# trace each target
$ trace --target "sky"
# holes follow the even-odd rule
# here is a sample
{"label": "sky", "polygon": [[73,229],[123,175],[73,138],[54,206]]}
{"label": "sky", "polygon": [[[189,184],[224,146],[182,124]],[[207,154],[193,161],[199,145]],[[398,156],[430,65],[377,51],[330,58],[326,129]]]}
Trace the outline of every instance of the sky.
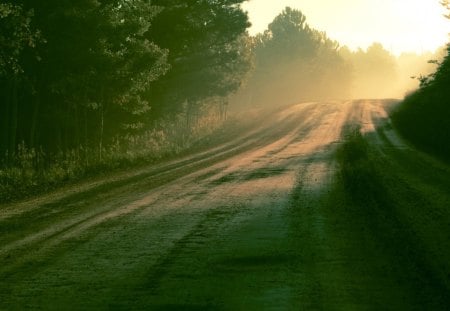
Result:
{"label": "sky", "polygon": [[251,35],[264,31],[272,20],[277,15],[287,6],[300,10],[307,17],[307,22],[311,27],[321,31],[325,31],[330,38],[336,40],[354,50],[360,47],[364,49],[374,42],[381,42],[386,49],[397,55],[403,52],[413,52],[420,53],[430,51],[434,51],[449,41],[450,21],[443,16],[446,12],[438,0],[305,0],[250,0],[242,5],[243,9],[248,12],[252,26],[249,31]]}

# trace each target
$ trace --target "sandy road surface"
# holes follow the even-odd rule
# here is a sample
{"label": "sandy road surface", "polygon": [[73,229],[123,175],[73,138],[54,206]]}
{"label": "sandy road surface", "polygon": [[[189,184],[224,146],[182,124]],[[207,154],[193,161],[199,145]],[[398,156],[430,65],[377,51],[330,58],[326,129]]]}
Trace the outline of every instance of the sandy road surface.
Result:
{"label": "sandy road surface", "polygon": [[[450,168],[415,151],[401,140],[390,127],[386,110],[390,103],[382,101],[344,102],[308,103],[291,106],[273,114],[252,130],[217,148],[179,160],[138,171],[123,173],[106,180],[89,183],[73,189],[18,204],[0,207],[0,309],[96,309],[201,310],[402,309],[445,308],[449,306],[450,272],[449,255],[450,229]],[[344,142],[340,134],[347,123],[359,124],[378,162],[374,164],[381,172],[382,188],[390,202],[382,201],[372,189],[361,190],[361,196],[349,191],[340,175],[341,164],[337,159],[336,152]]]}

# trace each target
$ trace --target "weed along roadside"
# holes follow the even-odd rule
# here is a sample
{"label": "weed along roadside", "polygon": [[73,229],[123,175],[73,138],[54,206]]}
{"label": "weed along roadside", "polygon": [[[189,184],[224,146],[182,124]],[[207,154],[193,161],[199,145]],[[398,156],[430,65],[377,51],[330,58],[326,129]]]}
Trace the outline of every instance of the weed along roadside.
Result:
{"label": "weed along roadside", "polygon": [[242,122],[245,118],[243,114],[234,116],[223,122],[213,119],[205,118],[188,136],[185,129],[168,123],[162,123],[157,130],[147,133],[141,137],[133,138],[132,147],[128,144],[122,146],[119,142],[112,148],[104,150],[101,160],[95,150],[75,150],[68,152],[49,155],[35,149],[29,149],[24,145],[18,150],[17,159],[14,165],[0,167],[0,206],[8,203],[15,202],[63,189],[72,188],[98,180],[110,178],[125,172],[142,170],[191,155],[219,146],[230,140],[238,131],[241,135],[253,127],[255,122],[260,122],[258,117],[249,122]]}

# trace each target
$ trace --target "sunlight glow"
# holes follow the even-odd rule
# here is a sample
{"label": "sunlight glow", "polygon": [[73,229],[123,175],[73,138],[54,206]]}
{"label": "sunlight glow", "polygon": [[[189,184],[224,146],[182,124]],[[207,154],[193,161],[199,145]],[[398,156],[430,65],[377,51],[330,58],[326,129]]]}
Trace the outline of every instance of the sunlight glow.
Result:
{"label": "sunlight glow", "polygon": [[402,52],[414,52],[419,53],[429,51],[434,51],[448,42],[450,29],[450,21],[444,17],[445,11],[439,0],[380,0],[376,1],[368,0],[279,0],[275,1],[261,0],[251,0],[243,4],[243,9],[248,12],[252,26],[249,31],[252,35],[264,31],[269,23],[287,6],[300,10],[306,15],[308,24],[315,29],[326,32],[329,37],[352,49],[365,48],[375,42],[379,42],[396,55]]}

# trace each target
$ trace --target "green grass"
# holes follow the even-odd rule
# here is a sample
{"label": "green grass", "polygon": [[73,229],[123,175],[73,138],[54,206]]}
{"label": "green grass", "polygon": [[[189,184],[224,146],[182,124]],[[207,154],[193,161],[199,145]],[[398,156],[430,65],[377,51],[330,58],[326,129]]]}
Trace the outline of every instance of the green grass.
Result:
{"label": "green grass", "polygon": [[381,193],[378,193],[380,188],[379,181],[374,168],[372,164],[369,160],[369,145],[361,134],[359,126],[351,125],[347,125],[343,132],[344,143],[338,151],[337,157],[340,164],[340,176],[344,185],[346,192],[351,194],[360,201],[365,201],[374,197],[380,198]]}
{"label": "green grass", "polygon": [[[339,171],[336,193],[344,193],[344,204],[338,211],[335,207],[331,210],[340,231],[346,233],[335,233],[348,238],[347,242],[339,241],[335,243],[344,243],[348,256],[364,259],[361,266],[355,265],[353,269],[365,271],[373,284],[367,284],[368,288],[383,288],[379,293],[385,309],[387,305],[393,308],[411,306],[427,309],[439,309],[444,307],[449,298],[448,291],[448,284],[445,280],[445,269],[437,263],[441,261],[430,254],[436,253],[436,240],[446,235],[446,231],[437,234],[435,228],[439,222],[425,221],[434,212],[440,210],[440,205],[429,201],[427,189],[422,186],[416,188],[412,181],[416,177],[417,171],[410,171],[410,167],[404,163],[404,151],[388,151],[394,154],[387,156],[378,150],[369,136],[362,135],[357,126],[349,126],[344,131],[344,143],[338,150]],[[405,302],[403,297],[410,297]]]}

